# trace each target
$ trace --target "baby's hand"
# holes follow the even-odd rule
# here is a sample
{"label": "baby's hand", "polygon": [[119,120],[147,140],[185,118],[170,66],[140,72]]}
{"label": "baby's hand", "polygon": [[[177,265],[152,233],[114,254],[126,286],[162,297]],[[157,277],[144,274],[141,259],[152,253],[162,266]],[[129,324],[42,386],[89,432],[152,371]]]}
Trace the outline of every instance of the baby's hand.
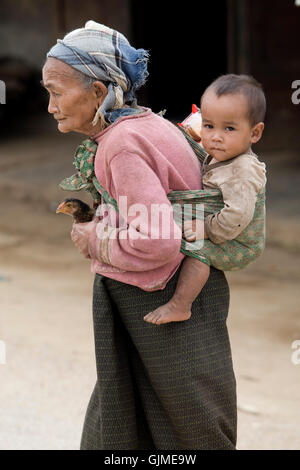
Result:
{"label": "baby's hand", "polygon": [[194,219],[192,220],[188,220],[183,223],[183,238],[190,242],[193,241],[206,238],[206,235],[204,229],[204,223],[202,220],[198,219]]}

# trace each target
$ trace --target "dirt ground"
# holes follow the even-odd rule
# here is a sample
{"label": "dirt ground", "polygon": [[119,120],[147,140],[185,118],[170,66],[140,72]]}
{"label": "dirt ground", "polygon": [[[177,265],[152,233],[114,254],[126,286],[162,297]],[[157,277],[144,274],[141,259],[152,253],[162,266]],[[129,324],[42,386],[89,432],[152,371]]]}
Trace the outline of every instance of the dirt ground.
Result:
{"label": "dirt ground", "polygon": [[[0,365],[1,386],[0,391],[0,449],[78,449],[85,411],[96,378],[92,323],[92,287],[93,279],[88,261],[82,258],[70,240],[71,218],[53,213],[57,203],[66,196],[57,186],[61,179],[73,173],[72,158],[75,147],[83,139],[78,135],[60,135],[47,122],[49,131],[41,130],[40,134],[15,137],[0,142],[0,255],[0,294],[1,298],[0,339],[6,345],[6,363]],[[292,342],[300,339],[299,291],[300,269],[300,208],[298,191],[300,180],[299,164],[295,155],[274,151],[263,156],[268,166],[268,241],[264,255],[245,271],[227,274],[231,290],[230,312],[228,322],[238,393],[238,449],[300,449],[300,364],[292,363]]]}

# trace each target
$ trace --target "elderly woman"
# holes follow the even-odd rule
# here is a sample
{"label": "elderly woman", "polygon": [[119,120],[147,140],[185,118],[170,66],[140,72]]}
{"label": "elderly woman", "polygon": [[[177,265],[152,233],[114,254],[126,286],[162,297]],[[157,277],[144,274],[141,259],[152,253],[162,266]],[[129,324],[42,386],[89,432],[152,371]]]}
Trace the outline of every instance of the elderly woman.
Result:
{"label": "elderly woman", "polygon": [[[173,190],[198,189],[201,184],[201,168],[192,148],[179,130],[171,123],[136,103],[135,92],[144,83],[147,76],[147,52],[133,48],[122,34],[90,20],[84,27],[69,33],[49,51],[43,70],[43,82],[49,93],[49,111],[57,121],[59,131],[64,133],[72,131],[82,133],[98,144],[94,164],[95,175],[103,193],[117,201],[119,212],[115,214],[113,206],[106,206],[106,213],[90,222],[73,226],[72,237],[84,257],[91,258],[91,269],[94,274],[93,310],[97,379],[88,407],[82,434],[81,449],[169,449],[234,449],[236,441],[236,403],[235,382],[226,323],[229,300],[228,286],[223,273],[212,268],[207,284],[193,304],[191,320],[158,326],[144,321],[144,315],[168,301],[174,292],[184,254],[180,252],[181,230],[174,220],[168,195]],[[164,208],[163,215],[168,215],[168,236],[164,231],[164,224],[150,212],[157,207]],[[170,79],[178,81],[178,93],[184,92],[183,80],[173,74]]]}

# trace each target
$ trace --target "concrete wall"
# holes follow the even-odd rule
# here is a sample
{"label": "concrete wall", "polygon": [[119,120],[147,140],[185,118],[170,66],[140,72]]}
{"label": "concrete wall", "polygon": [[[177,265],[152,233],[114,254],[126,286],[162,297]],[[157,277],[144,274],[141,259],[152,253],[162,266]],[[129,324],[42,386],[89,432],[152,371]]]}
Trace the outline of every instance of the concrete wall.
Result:
{"label": "concrete wall", "polygon": [[36,68],[40,68],[44,61],[45,55],[49,48],[56,42],[56,38],[61,37],[67,32],[79,27],[83,27],[85,22],[90,19],[106,24],[111,27],[118,29],[126,35],[130,36],[131,27],[130,22],[130,0],[83,0],[38,0],[1,0],[0,7],[0,58],[7,56],[22,59]]}
{"label": "concrete wall", "polygon": [[300,105],[292,103],[292,83],[300,78],[299,38],[300,16],[300,7],[295,5],[295,0],[265,0],[261,1],[241,0],[228,0],[229,10],[228,48],[229,54],[228,71],[236,73],[248,73],[252,75],[263,84],[267,99],[267,116],[264,137],[258,147],[271,149],[275,147],[283,149],[287,147],[296,149],[300,148],[299,122],[300,118]]}

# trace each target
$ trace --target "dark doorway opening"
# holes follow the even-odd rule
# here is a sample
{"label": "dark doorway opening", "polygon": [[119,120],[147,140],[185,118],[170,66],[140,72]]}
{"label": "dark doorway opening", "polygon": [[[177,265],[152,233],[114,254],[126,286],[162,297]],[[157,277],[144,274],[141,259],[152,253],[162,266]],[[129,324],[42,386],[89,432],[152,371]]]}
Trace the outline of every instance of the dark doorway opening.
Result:
{"label": "dark doorway opening", "polygon": [[145,2],[138,0],[131,0],[132,16],[132,42],[137,48],[142,47],[150,51],[149,70],[150,74],[145,88],[140,91],[138,97],[140,103],[152,108],[154,113],[167,108],[166,118],[180,120],[190,113],[192,103],[199,105],[201,95],[210,82],[220,75],[227,72],[227,0],[220,0],[216,2],[197,2],[181,3],[165,1]]}

